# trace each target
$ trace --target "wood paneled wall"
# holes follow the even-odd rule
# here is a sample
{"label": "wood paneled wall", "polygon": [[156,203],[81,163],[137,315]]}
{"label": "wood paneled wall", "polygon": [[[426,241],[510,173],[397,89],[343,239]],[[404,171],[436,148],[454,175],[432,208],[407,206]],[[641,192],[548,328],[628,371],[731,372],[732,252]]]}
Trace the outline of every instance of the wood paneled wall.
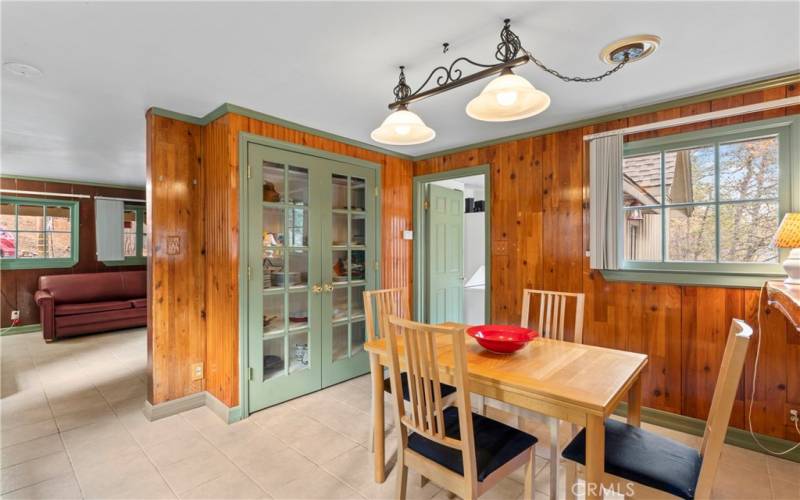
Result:
{"label": "wood paneled wall", "polygon": [[208,322],[207,349],[207,364],[209,368],[207,390],[230,407],[239,405],[238,327],[239,323],[238,282],[238,270],[239,138],[241,131],[376,163],[382,166],[383,204],[381,216],[382,232],[382,283],[394,286],[410,286],[411,274],[411,242],[402,239],[402,230],[411,228],[411,162],[354,146],[229,112],[208,125],[205,131],[204,147],[208,180],[206,213],[208,228],[208,253],[206,307]]}
{"label": "wood paneled wall", "polygon": [[204,390],[204,380],[192,380],[191,364],[205,362],[206,350],[205,291],[205,180],[202,157],[201,127],[147,113],[147,215],[150,232],[147,236],[150,250],[148,273],[148,368],[150,374],[148,388],[148,401],[157,404]]}
{"label": "wood paneled wall", "polygon": [[[158,403],[206,390],[227,405],[233,407],[239,405],[239,245],[239,134],[246,132],[381,164],[384,204],[381,215],[382,233],[382,283],[393,286],[411,286],[411,242],[402,239],[402,230],[411,229],[411,162],[232,113],[226,114],[203,127],[148,113],[148,179],[154,226],[153,237],[156,248],[151,259],[151,294],[155,303],[149,332],[152,387],[151,403]],[[184,234],[191,240],[191,247],[182,246],[178,256],[166,255],[165,237]],[[188,379],[191,363],[205,361],[205,383],[192,382]],[[200,218],[185,218],[188,213],[200,214]]]}
{"label": "wood paneled wall", "polygon": [[[792,84],[556,133],[499,144],[414,162],[414,176],[488,163],[492,166],[492,319],[497,322],[518,322],[522,288],[530,287],[587,293],[584,339],[586,343],[647,353],[650,360],[644,380],[644,404],[649,407],[698,418],[707,416],[731,318],[742,318],[757,329],[759,290],[605,282],[601,274],[591,270],[585,252],[588,248],[588,163],[582,135],[586,134],[797,95],[800,90]],[[770,311],[766,318],[753,415],[754,431],[782,438],[798,439],[787,419],[789,407],[800,408],[800,337],[778,313]],[[626,138],[633,140],[798,113],[799,106],[726,119],[655,131]],[[744,427],[746,406],[752,386],[754,351],[753,347],[731,422],[733,426]]]}
{"label": "wood paneled wall", "polygon": [[[495,322],[517,322],[521,308],[521,290],[527,286],[587,293],[584,339],[589,343],[647,353],[651,357],[644,382],[645,406],[699,418],[706,417],[731,317],[742,317],[754,326],[759,304],[758,290],[606,282],[600,274],[591,270],[585,252],[588,247],[588,178],[584,134],[799,94],[796,86],[788,85],[540,136],[521,139],[414,162],[385,155],[230,112],[204,127],[149,116],[148,142],[149,165],[148,182],[153,192],[174,190],[175,200],[166,203],[176,215],[182,210],[203,210],[203,226],[185,230],[203,244],[178,257],[164,255],[163,247],[153,254],[162,267],[150,266],[154,276],[190,277],[170,294],[150,294],[165,303],[153,308],[169,316],[174,309],[198,326],[192,333],[171,318],[151,324],[156,402],[181,397],[203,388],[186,380],[191,360],[204,359],[206,368],[205,388],[228,406],[239,404],[238,327],[238,253],[239,133],[246,132],[382,164],[382,283],[387,286],[412,286],[412,243],[402,239],[402,230],[412,228],[412,176],[490,163],[492,179],[492,317]],[[766,318],[754,414],[754,430],[778,437],[793,438],[786,416],[788,408],[800,406],[800,337],[773,311]],[[800,112],[800,106],[643,134],[629,139],[662,135]],[[743,427],[753,368],[752,352],[731,423]],[[161,237],[189,224],[155,209],[156,217],[164,217]],[[191,171],[203,170],[199,187],[187,184]],[[157,186],[156,170],[169,174],[163,187]],[[169,286],[156,279],[150,288]],[[192,295],[200,305],[186,302]],[[176,196],[181,185],[186,197]]]}
{"label": "wood paneled wall", "polygon": [[[79,199],[79,262],[71,268],[61,268],[18,270],[3,270],[0,286],[2,297],[0,304],[0,328],[11,326],[10,314],[12,310],[20,310],[20,320],[17,325],[34,325],[40,322],[39,309],[32,298],[38,288],[38,277],[44,275],[103,272],[119,270],[142,270],[145,266],[107,266],[96,259],[95,219],[93,198]],[[108,187],[63,182],[0,178],[0,185],[4,189],[57,193],[79,194],[93,196],[110,196],[145,200],[145,190]],[[24,197],[37,198],[47,198],[47,196],[19,195]],[[52,198],[56,199],[75,200],[71,198]]]}

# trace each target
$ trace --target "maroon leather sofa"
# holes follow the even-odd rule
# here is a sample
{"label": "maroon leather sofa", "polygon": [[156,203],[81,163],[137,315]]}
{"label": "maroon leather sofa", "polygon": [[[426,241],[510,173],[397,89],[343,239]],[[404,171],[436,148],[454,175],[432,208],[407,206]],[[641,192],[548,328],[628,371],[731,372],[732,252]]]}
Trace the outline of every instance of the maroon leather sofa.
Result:
{"label": "maroon leather sofa", "polygon": [[147,284],[146,271],[117,272],[40,276],[34,299],[40,309],[40,318],[44,338],[47,342],[60,338],[78,335],[147,325]]}

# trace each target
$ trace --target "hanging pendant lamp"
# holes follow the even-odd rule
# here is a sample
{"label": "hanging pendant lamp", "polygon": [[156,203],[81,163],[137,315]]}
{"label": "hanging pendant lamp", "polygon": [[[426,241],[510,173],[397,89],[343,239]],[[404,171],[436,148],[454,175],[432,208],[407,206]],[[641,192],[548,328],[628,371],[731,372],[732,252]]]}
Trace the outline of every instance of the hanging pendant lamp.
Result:
{"label": "hanging pendant lamp", "polygon": [[377,142],[390,145],[412,145],[425,143],[434,139],[436,134],[434,130],[426,125],[420,117],[416,114],[404,107],[391,113],[383,122],[381,126],[372,131],[371,138]]}
{"label": "hanging pendant lamp", "polygon": [[523,77],[514,74],[508,67],[496,78],[491,81],[478,96],[472,99],[466,107],[467,116],[479,120],[493,122],[514,121],[534,116],[546,110],[550,104],[550,97],[545,93],[537,89]]}

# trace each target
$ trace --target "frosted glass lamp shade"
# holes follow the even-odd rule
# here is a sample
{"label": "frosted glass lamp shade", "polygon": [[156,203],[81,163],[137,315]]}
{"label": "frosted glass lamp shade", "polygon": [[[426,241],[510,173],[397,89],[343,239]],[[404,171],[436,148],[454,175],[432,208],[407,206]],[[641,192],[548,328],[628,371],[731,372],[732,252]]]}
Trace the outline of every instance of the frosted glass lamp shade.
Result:
{"label": "frosted glass lamp shade", "polygon": [[550,104],[550,97],[545,93],[537,89],[523,77],[514,74],[509,71],[490,81],[480,94],[469,102],[466,108],[466,113],[471,117],[478,120],[495,122],[512,121],[527,118],[539,114],[548,108]]}
{"label": "frosted glass lamp shade", "polygon": [[426,143],[434,139],[436,134],[434,130],[427,126],[418,115],[406,109],[400,109],[391,113],[383,122],[380,127],[372,131],[371,138],[375,141],[379,143],[391,145],[410,145]]}

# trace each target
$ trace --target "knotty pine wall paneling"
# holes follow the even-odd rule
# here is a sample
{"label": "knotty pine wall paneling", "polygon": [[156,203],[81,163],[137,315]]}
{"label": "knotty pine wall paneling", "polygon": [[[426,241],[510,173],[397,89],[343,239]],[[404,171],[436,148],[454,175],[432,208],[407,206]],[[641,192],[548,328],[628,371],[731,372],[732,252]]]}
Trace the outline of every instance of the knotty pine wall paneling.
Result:
{"label": "knotty pine wall paneling", "polygon": [[201,128],[197,125],[158,116],[149,111],[146,116],[147,130],[147,215],[150,232],[147,236],[150,250],[148,272],[148,366],[149,370],[148,399],[152,404],[158,404],[204,390],[204,379],[192,380],[191,365],[205,362],[206,356],[205,287],[205,229],[204,222],[205,206],[204,179],[201,143]]}
{"label": "knotty pine wall paneling", "polygon": [[[643,379],[644,403],[648,407],[699,418],[707,416],[731,317],[743,318],[756,329],[759,307],[758,290],[607,282],[599,272],[589,269],[588,248],[588,154],[582,135],[786,97],[800,93],[794,84],[647,113],[600,124],[463,151],[414,162],[414,176],[488,163],[492,166],[492,318],[498,322],[518,322],[523,287],[585,292],[584,341],[590,344],[647,353],[650,360]],[[773,436],[797,440],[796,432],[789,426],[787,409],[800,407],[800,338],[775,311],[768,312],[759,366],[754,409],[754,430]],[[629,141],[799,113],[798,106],[626,136]],[[750,352],[731,423],[744,428],[753,371],[754,347]]]}
{"label": "knotty pine wall paneling", "polygon": [[232,407],[239,404],[238,324],[239,320],[238,282],[239,256],[238,241],[239,227],[239,136],[243,132],[301,145],[379,164],[382,169],[381,256],[382,260],[381,281],[383,285],[411,287],[411,242],[402,239],[402,230],[411,229],[411,186],[412,166],[411,161],[390,156],[234,113],[227,113],[205,127],[203,146],[206,165],[207,184],[206,191],[206,216],[207,232],[206,311],[208,326],[206,363],[208,367],[207,390],[221,401]]}
{"label": "knotty pine wall paneling", "polygon": [[[2,296],[0,303],[0,328],[5,328],[11,325],[10,315],[12,310],[20,310],[20,320],[17,325],[34,325],[40,322],[39,309],[32,298],[38,288],[38,277],[45,275],[104,272],[120,270],[124,271],[143,270],[145,266],[107,266],[96,259],[96,251],[94,203],[93,198],[50,198],[46,195],[18,195],[31,198],[59,199],[79,201],[78,219],[79,223],[79,259],[76,265],[70,268],[49,268],[21,270],[3,270],[0,285]],[[54,193],[117,197],[145,200],[145,191],[141,189],[132,189],[89,185],[76,183],[6,178],[0,178],[0,186],[5,189]]]}

